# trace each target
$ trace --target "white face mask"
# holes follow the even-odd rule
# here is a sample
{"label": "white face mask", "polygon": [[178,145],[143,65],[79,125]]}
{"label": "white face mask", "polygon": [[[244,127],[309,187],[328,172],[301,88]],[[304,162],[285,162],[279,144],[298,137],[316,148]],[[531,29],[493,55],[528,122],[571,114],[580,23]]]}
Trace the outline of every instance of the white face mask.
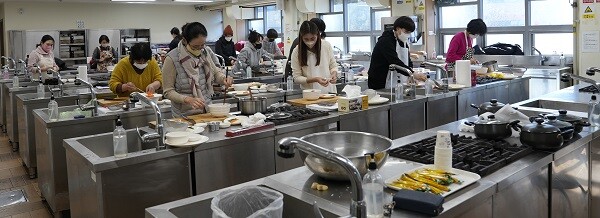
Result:
{"label": "white face mask", "polygon": [[225,37],[225,38],[226,41],[230,41],[234,38],[232,37]]}
{"label": "white face mask", "polygon": [[478,37],[478,35],[469,34],[469,37],[472,39],[474,39]]}
{"label": "white face mask", "polygon": [[304,43],[310,48],[313,48],[316,43],[316,41],[312,41],[308,42],[305,41]]}
{"label": "white face mask", "polygon": [[134,63],[133,65],[137,68],[141,70],[142,70],[146,68],[148,64],[146,63],[142,64]]}

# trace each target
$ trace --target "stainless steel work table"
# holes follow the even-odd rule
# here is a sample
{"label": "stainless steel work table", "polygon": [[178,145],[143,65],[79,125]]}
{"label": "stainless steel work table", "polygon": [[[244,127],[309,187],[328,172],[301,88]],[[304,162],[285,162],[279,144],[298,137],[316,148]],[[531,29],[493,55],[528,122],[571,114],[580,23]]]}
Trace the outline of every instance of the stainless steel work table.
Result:
{"label": "stainless steel work table", "polygon": [[[5,84],[11,84],[13,83],[12,79],[4,79],[0,80],[0,125],[3,129],[3,132],[6,132],[6,127],[5,127],[7,122],[6,119],[6,114],[7,106],[5,103],[9,97],[8,92],[8,88]],[[19,84],[26,84],[31,83],[28,81],[30,80],[25,78],[25,76],[19,76]]]}
{"label": "stainless steel work table", "polygon": [[9,140],[9,142],[12,146],[14,151],[18,151],[18,125],[16,99],[18,98],[15,96],[19,94],[32,93],[36,92],[37,88],[36,86],[32,86],[22,87],[24,86],[16,87],[12,87],[12,83],[5,84],[8,88],[8,96],[9,96],[6,100],[5,104],[7,108],[6,115],[7,122],[5,126]]}
{"label": "stainless steel work table", "polygon": [[[33,110],[32,113],[35,118],[35,129],[35,141],[34,145],[37,151],[33,159],[37,158],[38,174],[38,185],[42,195],[45,199],[52,210],[54,214],[60,214],[64,211],[69,209],[69,182],[67,174],[67,160],[63,143],[63,139],[93,135],[112,132],[115,127],[115,122],[118,113],[125,129],[133,129],[141,124],[146,124],[150,121],[155,120],[155,114],[151,108],[137,108],[137,109],[115,113],[103,114],[91,117],[86,117],[82,119],[70,119],[54,121],[50,121],[47,108]],[[161,106],[161,111],[165,117],[170,117],[170,106]],[[59,113],[65,111],[72,111],[79,106],[69,106],[59,107]],[[112,141],[109,141],[107,147],[112,147]]]}

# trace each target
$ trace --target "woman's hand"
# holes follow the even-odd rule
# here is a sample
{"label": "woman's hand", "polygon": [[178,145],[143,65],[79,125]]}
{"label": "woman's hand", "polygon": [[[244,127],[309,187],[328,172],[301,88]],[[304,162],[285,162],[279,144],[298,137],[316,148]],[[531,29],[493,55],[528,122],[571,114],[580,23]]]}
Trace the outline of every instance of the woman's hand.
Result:
{"label": "woman's hand", "polygon": [[223,82],[223,84],[227,87],[231,87],[233,84],[233,77],[229,76],[230,77],[226,77]]}
{"label": "woman's hand", "polygon": [[475,58],[471,58],[470,61],[471,64],[479,64],[479,63]]}
{"label": "woman's hand", "polygon": [[420,73],[414,73],[413,75],[415,79],[415,80],[420,81],[425,81],[427,78],[426,74]]}
{"label": "woman's hand", "polygon": [[329,81],[329,83],[334,84],[337,82],[337,72],[335,72],[331,77]]}
{"label": "woman's hand", "polygon": [[184,100],[185,103],[192,106],[194,109],[198,109],[203,108],[205,107],[205,103],[200,99],[192,97],[186,97]]}
{"label": "woman's hand", "polygon": [[156,89],[153,84],[151,84],[147,86],[145,90],[147,94],[148,93],[155,93]]}
{"label": "woman's hand", "polygon": [[329,84],[329,80],[321,77],[315,77],[314,80],[315,78],[316,82],[325,87],[327,87]]}
{"label": "woman's hand", "polygon": [[138,91],[138,89],[132,82],[128,82],[128,83],[123,84],[121,89],[122,89],[123,92],[131,92]]}

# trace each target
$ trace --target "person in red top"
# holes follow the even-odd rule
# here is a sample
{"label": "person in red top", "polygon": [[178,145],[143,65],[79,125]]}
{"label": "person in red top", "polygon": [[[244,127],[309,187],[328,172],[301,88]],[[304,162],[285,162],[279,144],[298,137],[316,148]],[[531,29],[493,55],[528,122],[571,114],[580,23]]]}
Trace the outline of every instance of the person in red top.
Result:
{"label": "person in red top", "polygon": [[472,41],[476,38],[484,35],[487,31],[487,27],[482,19],[474,19],[469,22],[465,31],[462,31],[455,34],[451,41],[447,52],[446,57],[447,69],[452,70],[457,60],[470,60],[471,64],[475,64],[479,62],[473,57],[473,46]]}

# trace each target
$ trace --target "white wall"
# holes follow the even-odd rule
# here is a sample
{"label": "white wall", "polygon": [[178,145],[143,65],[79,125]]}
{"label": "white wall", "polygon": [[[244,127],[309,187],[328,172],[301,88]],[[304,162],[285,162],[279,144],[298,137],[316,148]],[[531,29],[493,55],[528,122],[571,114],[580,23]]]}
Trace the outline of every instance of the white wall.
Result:
{"label": "white wall", "polygon": [[[175,26],[179,28],[187,22],[198,21],[205,25],[208,31],[208,39],[215,42],[222,34],[222,16],[220,11],[196,11],[193,6],[164,5],[123,4],[117,3],[50,3],[17,1],[4,3],[4,14],[5,30],[62,29],[77,29],[76,20],[83,20],[87,29],[115,29],[138,28],[151,28],[151,42],[156,43],[167,43],[171,41],[170,29]],[[20,9],[24,10],[22,14],[18,13]]]}

